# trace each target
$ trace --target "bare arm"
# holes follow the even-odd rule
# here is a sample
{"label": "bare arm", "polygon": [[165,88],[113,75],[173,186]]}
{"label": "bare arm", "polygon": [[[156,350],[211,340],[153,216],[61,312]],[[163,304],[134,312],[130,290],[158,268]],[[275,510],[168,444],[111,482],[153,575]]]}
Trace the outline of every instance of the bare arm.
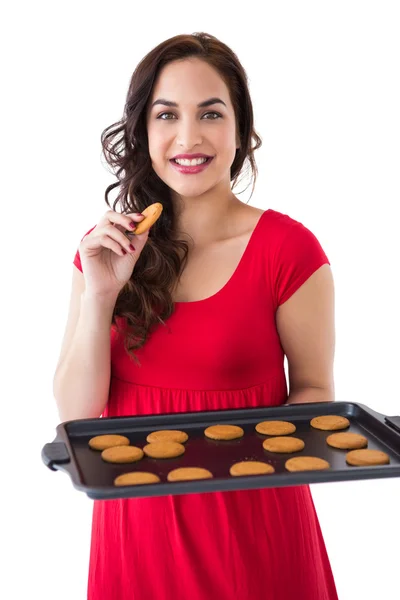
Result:
{"label": "bare arm", "polygon": [[334,380],[335,326],[334,301],[334,283],[331,268],[326,264],[321,267],[283,304],[277,310],[277,326],[282,346],[287,357],[289,369],[289,396],[286,404],[310,402],[335,401]]}
{"label": "bare arm", "polygon": [[117,297],[113,296],[100,297],[90,296],[84,291],[80,296],[79,313],[75,327],[73,322],[71,326],[74,330],[63,356],[60,360],[55,373],[53,383],[53,390],[61,422],[74,419],[100,417],[107,403],[109,391],[111,372],[110,341],[110,333],[112,314]]}

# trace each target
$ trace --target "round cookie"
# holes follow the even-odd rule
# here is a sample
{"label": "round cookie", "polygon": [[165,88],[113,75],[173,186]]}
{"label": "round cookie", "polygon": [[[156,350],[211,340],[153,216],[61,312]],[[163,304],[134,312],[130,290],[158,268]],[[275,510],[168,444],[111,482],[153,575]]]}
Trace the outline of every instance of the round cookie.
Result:
{"label": "round cookie", "polygon": [[285,466],[287,470],[293,472],[300,471],[317,470],[321,470],[330,468],[330,463],[323,459],[316,457],[302,456],[294,457],[289,459],[285,462]]}
{"label": "round cookie", "polygon": [[350,421],[345,417],[334,415],[327,415],[323,416],[318,416],[311,419],[310,424],[313,428],[323,430],[339,430],[344,429],[350,426]]}
{"label": "round cookie", "polygon": [[188,439],[188,434],[182,431],[176,430],[160,430],[152,432],[148,435],[146,439],[148,443],[170,441],[170,442],[185,443]]}
{"label": "round cookie", "polygon": [[377,450],[367,449],[356,449],[358,450],[353,450],[347,453],[346,457],[346,461],[349,465],[356,466],[382,465],[390,463],[390,458],[385,452]]}
{"label": "round cookie", "polygon": [[177,457],[181,455],[185,452],[185,448],[182,444],[175,442],[153,442],[144,446],[143,450],[146,456],[153,458],[159,458],[164,459],[169,458],[173,458]]}
{"label": "round cookie", "polygon": [[175,469],[169,472],[167,478],[169,482],[178,481],[183,481],[214,478],[212,474],[209,470],[203,468],[193,467],[184,467]]}
{"label": "round cookie", "polygon": [[244,436],[244,431],[241,427],[233,425],[215,425],[206,428],[204,432],[205,436],[211,439],[218,440],[231,440],[240,438]]}
{"label": "round cookie", "polygon": [[258,433],[265,435],[269,435],[276,436],[292,434],[296,431],[296,426],[292,423],[285,421],[272,421],[264,421],[257,424],[255,428]]}
{"label": "round cookie", "polygon": [[95,450],[102,451],[108,448],[119,446],[127,446],[130,444],[130,440],[126,436],[110,434],[100,435],[94,437],[90,439],[88,443],[89,447]]}
{"label": "round cookie", "polygon": [[303,450],[305,446],[304,441],[298,438],[294,437],[272,437],[274,438],[269,438],[263,441],[263,448],[268,451],[276,453],[288,453],[295,452]]}
{"label": "round cookie", "polygon": [[359,434],[348,432],[344,432],[340,433],[336,433],[329,435],[326,439],[327,444],[335,448],[342,449],[357,449],[364,448],[368,445],[368,441],[366,437]]}
{"label": "round cookie", "polygon": [[275,471],[274,467],[270,464],[259,461],[243,461],[233,464],[230,468],[230,473],[232,476],[236,476],[257,475],[274,473]]}
{"label": "round cookie", "polygon": [[144,455],[143,450],[137,447],[133,446],[118,446],[105,449],[101,454],[102,459],[107,462],[114,463],[127,463],[136,462],[142,459]]}
{"label": "round cookie", "polygon": [[145,232],[155,223],[162,213],[163,207],[161,203],[156,202],[149,206],[144,209],[141,214],[145,216],[145,217],[137,226],[133,233],[136,235],[141,234]]}
{"label": "round cookie", "polygon": [[160,482],[160,478],[156,475],[152,473],[146,472],[129,472],[121,475],[115,478],[114,483],[115,486],[136,485],[155,483]]}

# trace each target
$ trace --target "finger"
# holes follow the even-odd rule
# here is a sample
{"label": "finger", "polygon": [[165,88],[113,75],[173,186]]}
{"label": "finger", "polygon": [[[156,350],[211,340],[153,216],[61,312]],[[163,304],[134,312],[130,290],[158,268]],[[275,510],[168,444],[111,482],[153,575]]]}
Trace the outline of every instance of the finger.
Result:
{"label": "finger", "polygon": [[115,240],[111,237],[106,234],[94,235],[90,234],[84,238],[81,243],[81,248],[89,250],[94,250],[100,248],[106,248],[110,250],[119,256],[123,256],[127,254],[127,251]]}
{"label": "finger", "polygon": [[98,225],[94,231],[83,239],[89,242],[83,247],[94,248],[101,246],[108,248],[110,247],[110,240],[113,242],[112,247],[113,251],[117,252],[117,245],[118,247],[118,254],[121,254],[120,250],[124,249],[126,253],[131,253],[135,251],[135,247],[131,242],[119,229],[109,222],[106,226],[99,228]]}
{"label": "finger", "polygon": [[116,241],[120,246],[126,250],[126,252],[132,253],[135,249],[130,238],[121,231],[118,226],[114,226],[113,224],[107,224],[103,229],[99,231],[100,235],[105,235]]}
{"label": "finger", "polygon": [[125,215],[112,210],[108,210],[98,222],[97,227],[102,228],[106,226],[110,223],[115,226],[119,226],[123,230],[134,231],[137,223],[146,218],[139,213],[132,213]]}

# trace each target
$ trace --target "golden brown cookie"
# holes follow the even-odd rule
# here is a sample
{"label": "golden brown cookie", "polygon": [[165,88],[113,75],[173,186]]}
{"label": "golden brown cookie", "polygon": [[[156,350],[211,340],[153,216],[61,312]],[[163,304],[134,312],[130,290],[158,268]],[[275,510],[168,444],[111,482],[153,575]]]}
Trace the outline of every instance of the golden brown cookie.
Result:
{"label": "golden brown cookie", "polygon": [[164,459],[177,457],[181,455],[185,452],[185,448],[182,444],[175,442],[153,442],[143,447],[143,450],[146,456],[153,458],[159,458]]}
{"label": "golden brown cookie", "polygon": [[366,437],[362,435],[354,433],[348,432],[343,432],[341,433],[336,433],[329,435],[326,439],[327,444],[335,448],[344,449],[357,449],[364,448],[368,445],[368,441]]}
{"label": "golden brown cookie", "polygon": [[141,234],[145,232],[155,223],[162,213],[163,207],[161,203],[156,202],[149,206],[144,209],[141,214],[145,216],[145,217],[137,226],[133,233],[136,235]]}
{"label": "golden brown cookie", "polygon": [[357,466],[382,465],[390,463],[390,458],[385,452],[377,450],[367,449],[359,449],[357,450],[353,450],[347,453],[346,458],[346,462],[350,465]]}
{"label": "golden brown cookie", "polygon": [[285,421],[281,421],[277,420],[275,421],[272,420],[268,421],[264,421],[257,424],[255,428],[258,433],[265,435],[269,435],[276,436],[292,434],[296,431],[296,426],[292,423]]}
{"label": "golden brown cookie", "polygon": [[94,437],[90,439],[88,443],[89,447],[95,450],[103,451],[105,449],[117,446],[127,446],[130,444],[130,440],[126,436],[110,434],[105,435],[99,435]]}
{"label": "golden brown cookie", "polygon": [[114,463],[129,463],[138,461],[142,459],[144,455],[143,451],[139,448],[134,446],[119,446],[105,449],[101,454],[102,459],[107,462]]}
{"label": "golden brown cookie", "polygon": [[322,430],[339,430],[344,429],[350,426],[350,421],[345,417],[334,415],[326,415],[324,416],[318,416],[314,418],[310,421],[310,425],[314,428]]}
{"label": "golden brown cookie", "polygon": [[172,442],[185,443],[188,439],[188,434],[182,431],[176,430],[160,430],[152,432],[148,435],[146,439],[148,443],[168,441]]}
{"label": "golden brown cookie", "polygon": [[274,437],[263,440],[263,448],[268,451],[278,453],[287,453],[300,451],[304,449],[305,445],[303,440],[295,437]]}
{"label": "golden brown cookie", "polygon": [[275,471],[274,467],[267,463],[259,461],[244,461],[233,464],[230,469],[230,473],[232,476],[236,476],[257,475],[274,473]]}
{"label": "golden brown cookie", "polygon": [[287,470],[293,472],[298,471],[317,470],[321,470],[330,468],[330,463],[323,459],[316,457],[302,456],[294,457],[289,459],[285,462],[285,466]]}
{"label": "golden brown cookie", "polygon": [[160,478],[156,475],[152,473],[146,472],[129,472],[121,475],[115,478],[114,483],[115,486],[135,485],[155,483],[160,482]]}
{"label": "golden brown cookie", "polygon": [[213,477],[212,473],[206,469],[202,468],[194,467],[184,467],[175,469],[169,472],[167,478],[169,482],[178,481],[182,481],[204,479],[208,479]]}
{"label": "golden brown cookie", "polygon": [[244,431],[241,427],[233,425],[215,425],[206,428],[204,432],[205,436],[211,439],[218,440],[231,440],[240,438],[244,436]]}

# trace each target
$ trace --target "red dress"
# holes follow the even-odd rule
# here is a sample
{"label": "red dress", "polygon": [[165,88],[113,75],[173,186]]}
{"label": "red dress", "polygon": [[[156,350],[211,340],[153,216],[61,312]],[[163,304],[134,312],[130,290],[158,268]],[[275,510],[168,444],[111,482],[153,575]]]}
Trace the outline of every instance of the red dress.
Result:
{"label": "red dress", "polygon": [[[87,600],[338,600],[330,564],[308,485],[282,488],[130,499],[94,501]],[[136,351],[142,366],[138,367],[125,353],[122,341],[112,326],[111,339],[112,375],[108,402],[103,417],[282,405],[287,399],[284,357],[274,317],[278,306],[285,301],[321,266],[329,261],[317,239],[311,231],[285,214],[270,209],[262,213],[233,276],[220,291],[205,300],[176,303],[173,315],[153,332],[141,349]],[[78,252],[73,263],[81,269]]]}

